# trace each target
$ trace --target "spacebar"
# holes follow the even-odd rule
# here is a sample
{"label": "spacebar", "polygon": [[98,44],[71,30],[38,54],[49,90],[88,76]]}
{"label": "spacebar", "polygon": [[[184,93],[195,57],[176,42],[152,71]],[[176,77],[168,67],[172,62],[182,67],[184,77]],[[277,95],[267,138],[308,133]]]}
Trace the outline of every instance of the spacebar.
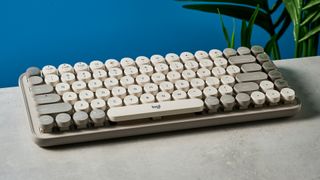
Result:
{"label": "spacebar", "polygon": [[183,100],[169,101],[153,103],[134,105],[119,107],[114,107],[109,109],[107,113],[108,116],[110,121],[116,122],[132,120],[147,118],[158,117],[172,115],[189,113],[198,112],[202,111],[203,109],[204,104],[202,100],[198,99],[185,99]]}

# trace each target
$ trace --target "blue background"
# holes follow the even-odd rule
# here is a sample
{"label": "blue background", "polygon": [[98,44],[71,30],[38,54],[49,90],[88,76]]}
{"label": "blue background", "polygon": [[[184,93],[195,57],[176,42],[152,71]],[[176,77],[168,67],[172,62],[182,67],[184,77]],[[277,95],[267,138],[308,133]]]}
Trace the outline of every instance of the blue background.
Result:
{"label": "blue background", "polygon": [[[155,53],[164,54],[171,52],[179,53],[183,51],[209,50],[213,48],[224,49],[226,44],[222,33],[218,15],[181,8],[183,3],[172,0],[111,0],[107,1],[101,0],[8,0],[1,0],[0,5],[0,59],[2,64],[1,73],[0,87],[15,86],[19,76],[28,66],[36,66],[41,67],[48,64],[57,65],[66,62],[72,64],[78,61],[89,62],[94,59],[105,60],[109,58],[135,57],[141,55],[150,56]],[[282,58],[289,58],[293,56],[292,25],[280,41]],[[264,44],[269,37],[267,33],[259,27],[255,26],[253,44]],[[232,28],[232,18],[224,17],[226,25],[231,31]],[[236,26],[240,29],[240,21],[236,21]],[[239,40],[235,44],[239,46]]]}

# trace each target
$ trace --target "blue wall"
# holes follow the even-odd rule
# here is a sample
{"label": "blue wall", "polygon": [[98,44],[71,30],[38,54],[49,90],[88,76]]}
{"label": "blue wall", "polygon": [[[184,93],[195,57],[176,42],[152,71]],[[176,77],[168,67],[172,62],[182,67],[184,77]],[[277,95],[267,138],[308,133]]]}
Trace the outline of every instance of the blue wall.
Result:
{"label": "blue wall", "polygon": [[[181,7],[182,3],[171,0],[108,0],[35,0],[1,0],[0,5],[0,59],[3,64],[1,74],[0,87],[15,86],[19,75],[29,66],[42,66],[48,64],[58,65],[64,62],[73,63],[81,60],[88,62],[93,59],[121,58],[125,56],[134,57],[141,55],[149,56],[155,53],[164,54],[170,52],[179,52],[187,50],[193,52],[199,49],[208,50],[212,48],[218,48],[222,49],[226,47],[217,15],[184,9]],[[280,45],[286,49],[282,51],[282,58],[288,58],[293,56],[293,42],[292,42],[291,28],[280,41]],[[255,27],[254,35],[255,39],[252,43],[264,44],[268,38],[267,33],[259,27]],[[224,17],[227,26],[232,28],[231,18]],[[239,21],[236,27],[240,27]]]}

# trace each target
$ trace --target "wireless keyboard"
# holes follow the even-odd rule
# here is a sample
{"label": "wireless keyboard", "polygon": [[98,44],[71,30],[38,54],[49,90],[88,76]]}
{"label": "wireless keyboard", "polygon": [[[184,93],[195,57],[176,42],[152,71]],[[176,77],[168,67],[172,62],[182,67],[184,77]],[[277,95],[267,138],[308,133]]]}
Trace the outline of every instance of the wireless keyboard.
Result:
{"label": "wireless keyboard", "polygon": [[33,137],[36,143],[41,146],[49,146],[145,134],[241,122],[290,116],[295,114],[301,109],[301,104],[294,91],[287,82],[261,46],[252,46],[251,48],[241,47],[237,49],[226,48],[222,51],[213,49],[208,52],[198,51],[193,54],[189,52],[183,52],[179,55],[171,53],[164,56],[154,55],[150,57],[140,56],[134,59],[126,57],[118,61],[110,58],[103,63],[97,59],[89,63],[79,62],[73,65],[67,64],[61,64],[57,68],[51,65],[44,66],[41,70],[35,67],[30,67],[25,73],[20,76],[19,84],[21,88]]}

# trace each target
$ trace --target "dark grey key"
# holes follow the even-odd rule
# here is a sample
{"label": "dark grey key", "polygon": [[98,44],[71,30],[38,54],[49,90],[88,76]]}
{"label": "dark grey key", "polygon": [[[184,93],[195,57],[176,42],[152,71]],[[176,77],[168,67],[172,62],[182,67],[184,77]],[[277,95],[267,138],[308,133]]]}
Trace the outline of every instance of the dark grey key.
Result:
{"label": "dark grey key", "polygon": [[253,82],[247,82],[243,83],[238,83],[233,86],[235,87],[233,87],[236,93],[246,93],[250,94],[254,91],[260,90],[259,89],[259,85],[257,83]]}
{"label": "dark grey key", "polygon": [[39,68],[35,67],[31,67],[27,69],[26,72],[26,77],[36,76],[40,76],[41,74],[41,70]]}
{"label": "dark grey key", "polygon": [[89,121],[89,117],[87,113],[83,111],[77,111],[79,112],[75,112],[73,115],[73,119],[78,129],[82,129],[87,127]]}
{"label": "dark grey key", "polygon": [[62,99],[61,98],[58,94],[50,93],[52,94],[48,94],[38,95],[34,96],[34,101],[35,99],[36,104],[40,105],[43,104],[49,104],[58,102]]}
{"label": "dark grey key", "polygon": [[220,102],[218,98],[214,96],[210,96],[206,98],[204,102],[206,106],[209,111],[209,112],[213,113],[211,112],[217,112],[217,110],[218,110],[220,106]]}
{"label": "dark grey key", "polygon": [[31,91],[33,95],[37,95],[44,94],[52,93],[54,89],[51,85],[44,84],[42,85],[38,85],[31,87]]}
{"label": "dark grey key", "polygon": [[235,104],[235,98],[233,96],[229,95],[222,95],[220,99],[221,103],[223,104],[225,112],[226,111],[231,111],[233,108]]}
{"label": "dark grey key", "polygon": [[237,94],[235,98],[239,105],[239,108],[242,109],[247,109],[251,102],[251,99],[249,95],[245,93],[240,93],[238,94]]}
{"label": "dark grey key", "polygon": [[272,81],[276,80],[277,79],[283,79],[283,77],[281,73],[282,72],[280,72],[277,70],[273,70],[269,71],[268,75]]}
{"label": "dark grey key", "polygon": [[94,126],[98,127],[100,126],[104,126],[104,122],[106,121],[106,115],[104,111],[99,109],[94,109],[96,110],[92,110],[90,113],[90,117],[93,122],[94,122]]}
{"label": "dark grey key", "polygon": [[38,113],[41,115],[55,114],[62,113],[69,113],[72,109],[72,105],[71,105],[68,103],[57,103],[53,104],[49,104],[43,105],[39,105],[37,108]]}
{"label": "dark grey key", "polygon": [[238,54],[241,55],[249,55],[251,52],[249,48],[245,47],[239,47],[237,50]]}
{"label": "dark grey key", "polygon": [[256,63],[251,63],[247,64],[243,64],[241,67],[241,70],[246,73],[247,72],[252,72],[261,71],[262,69],[261,65],[260,65]]}
{"label": "dark grey key", "polygon": [[250,55],[241,55],[239,56],[233,56],[228,59],[229,63],[233,65],[240,65],[248,63],[254,63],[256,60],[254,56]]}
{"label": "dark grey key", "polygon": [[270,59],[269,55],[266,53],[261,53],[256,56],[256,57],[259,63],[262,64],[265,62],[269,61]]}
{"label": "dark grey key", "polygon": [[241,73],[236,75],[236,80],[239,82],[259,82],[263,80],[266,80],[268,77],[266,73],[262,72],[252,72],[250,73]]}
{"label": "dark grey key", "polygon": [[30,86],[39,85],[43,83],[44,82],[42,77],[38,76],[32,76],[27,79],[27,80]]}
{"label": "dark grey key", "polygon": [[55,119],[56,122],[58,127],[59,127],[60,131],[64,131],[69,130],[70,127],[72,123],[71,116],[69,114],[65,113],[61,113],[57,115]]}
{"label": "dark grey key", "polygon": [[236,56],[237,55],[237,51],[231,48],[227,48],[223,50],[223,53],[226,58],[228,58],[232,56]]}
{"label": "dark grey key", "polygon": [[256,56],[258,56],[256,55],[264,52],[264,48],[258,45],[255,45],[251,47],[251,52]]}
{"label": "dark grey key", "polygon": [[289,87],[288,82],[286,80],[282,79],[276,79],[274,82],[274,84],[279,91],[284,88],[285,88]]}
{"label": "dark grey key", "polygon": [[269,61],[268,62],[264,62],[262,65],[262,66],[264,70],[264,71],[268,72],[272,70],[277,69],[277,68],[274,64],[273,62]]}
{"label": "dark grey key", "polygon": [[52,117],[48,115],[42,115],[44,116],[40,116],[39,119],[39,124],[41,132],[45,133],[49,133],[52,132],[52,128],[54,127],[54,121],[53,117]]}

